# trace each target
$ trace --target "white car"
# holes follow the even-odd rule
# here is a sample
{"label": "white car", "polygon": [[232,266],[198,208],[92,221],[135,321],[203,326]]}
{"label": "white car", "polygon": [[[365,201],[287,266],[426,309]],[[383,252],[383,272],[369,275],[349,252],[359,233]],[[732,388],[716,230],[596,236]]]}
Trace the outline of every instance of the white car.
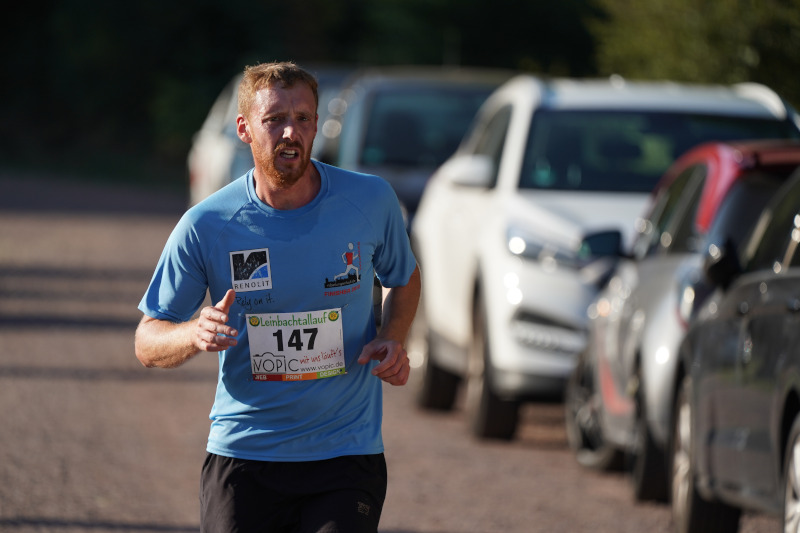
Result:
{"label": "white car", "polygon": [[587,307],[613,271],[613,257],[632,243],[634,222],[643,213],[650,192],[667,167],[688,148],[709,140],[741,139],[794,117],[776,94],[761,85],[695,86],[664,82],[629,82],[618,77],[602,80],[544,80],[523,74],[502,85],[481,107],[475,122],[456,153],[436,171],[427,185],[410,233],[421,268],[423,284],[422,301],[408,345],[413,365],[422,369],[417,403],[426,408],[452,409],[460,382],[467,381],[466,410],[475,436],[510,439],[515,433],[521,401],[561,398],[578,354],[586,345]]}

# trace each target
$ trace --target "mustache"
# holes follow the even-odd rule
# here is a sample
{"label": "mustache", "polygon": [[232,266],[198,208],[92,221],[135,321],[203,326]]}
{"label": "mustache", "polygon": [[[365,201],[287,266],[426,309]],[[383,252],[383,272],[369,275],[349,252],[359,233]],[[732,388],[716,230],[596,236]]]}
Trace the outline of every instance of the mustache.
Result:
{"label": "mustache", "polygon": [[275,147],[275,152],[278,152],[282,150],[291,149],[303,150],[303,145],[299,142],[283,142]]}

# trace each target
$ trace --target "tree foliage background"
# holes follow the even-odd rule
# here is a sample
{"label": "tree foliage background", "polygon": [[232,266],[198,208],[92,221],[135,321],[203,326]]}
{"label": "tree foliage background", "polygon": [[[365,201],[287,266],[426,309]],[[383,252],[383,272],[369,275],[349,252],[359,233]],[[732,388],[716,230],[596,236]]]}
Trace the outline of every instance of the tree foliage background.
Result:
{"label": "tree foliage background", "polygon": [[174,0],[127,2],[88,0],[43,0],[12,5],[0,25],[3,81],[0,114],[0,167],[28,167],[96,173],[111,177],[126,175],[181,182],[190,141],[222,86],[246,65],[261,61],[292,59],[302,64],[359,66],[393,64],[438,64],[508,68],[549,76],[605,76],[614,73],[633,78],[719,83],[754,81],[769,85],[791,102],[800,101],[800,81],[795,77],[800,26],[800,0],[562,0],[558,2],[505,0],[307,0],[303,2],[279,2],[275,0]]}

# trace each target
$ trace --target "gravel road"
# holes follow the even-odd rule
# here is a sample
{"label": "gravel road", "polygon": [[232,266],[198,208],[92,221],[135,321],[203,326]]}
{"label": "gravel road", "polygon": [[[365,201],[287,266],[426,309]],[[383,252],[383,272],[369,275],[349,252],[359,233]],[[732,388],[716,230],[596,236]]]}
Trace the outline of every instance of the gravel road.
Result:
{"label": "gravel road", "polygon": [[[129,187],[103,186],[0,174],[0,445],[0,532],[198,532],[197,485],[215,384],[216,358],[204,353],[177,370],[146,370],[133,356],[133,334],[140,315],[136,308],[167,236],[186,204],[182,195],[157,194]],[[599,474],[579,468],[566,447],[561,404],[525,406],[519,438],[510,443],[476,441],[467,435],[462,411],[442,414],[420,412],[413,406],[413,384],[399,388],[386,385],[384,430],[390,476],[389,492],[380,529],[381,533],[486,533],[490,532],[595,533],[670,532],[670,509],[658,504],[634,504],[625,476]],[[775,518],[747,516],[740,530],[745,533],[778,532],[779,524]]]}

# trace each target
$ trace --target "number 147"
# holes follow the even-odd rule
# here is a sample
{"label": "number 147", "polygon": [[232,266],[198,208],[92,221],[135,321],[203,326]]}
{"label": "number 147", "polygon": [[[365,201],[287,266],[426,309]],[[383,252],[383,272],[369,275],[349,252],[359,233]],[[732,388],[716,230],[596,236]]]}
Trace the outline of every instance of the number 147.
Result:
{"label": "number 147", "polygon": [[[289,348],[293,348],[297,351],[300,351],[304,349],[304,342],[303,340],[304,334],[307,338],[305,348],[309,350],[315,349],[314,348],[315,339],[318,332],[318,328],[307,328],[302,330],[298,329],[291,330],[287,343],[286,344]],[[284,352],[284,331],[279,329],[274,332],[273,335],[276,339],[278,352]]]}

